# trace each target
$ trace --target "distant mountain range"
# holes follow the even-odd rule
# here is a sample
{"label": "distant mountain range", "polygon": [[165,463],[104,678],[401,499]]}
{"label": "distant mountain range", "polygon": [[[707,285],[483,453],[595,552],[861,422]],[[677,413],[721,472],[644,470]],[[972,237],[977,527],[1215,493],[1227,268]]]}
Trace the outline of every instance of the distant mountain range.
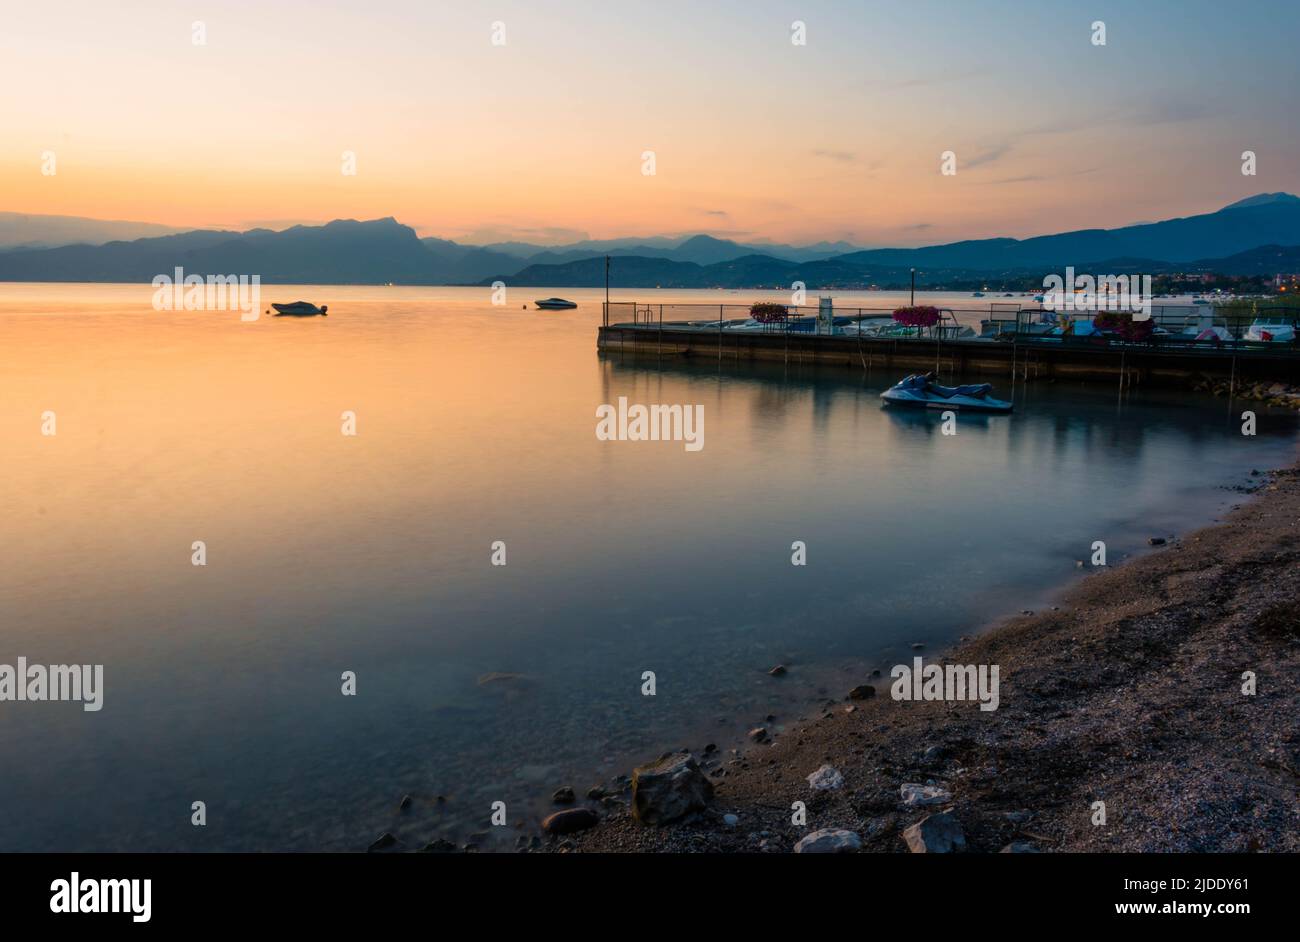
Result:
{"label": "distant mountain range", "polygon": [[542,265],[563,265],[576,261],[604,256],[649,258],[709,265],[758,254],[784,261],[808,261],[861,250],[845,242],[823,242],[805,246],[777,244],[744,244],[703,234],[681,239],[654,237],[641,239],[591,240],[561,246],[545,247],[518,242],[491,244],[479,247],[462,245],[437,238],[426,238],[421,241],[439,258],[441,275],[448,283],[473,283],[486,279],[511,276],[529,266]]}
{"label": "distant mountain range", "polygon": [[434,258],[411,229],[391,218],[369,221],[337,220],[320,227],[297,226],[278,232],[258,228],[247,232],[203,231],[94,246],[78,245],[42,250],[0,253],[0,281],[57,281],[148,282],[157,274],[171,274],[178,265],[189,274],[258,274],[267,283],[378,284],[386,283],[439,284]]}
{"label": "distant mountain range", "polygon": [[[809,290],[907,287],[912,266],[871,264],[846,256],[804,263],[785,262],[755,255],[703,267],[692,263],[636,257],[615,259],[610,269],[610,285],[617,288],[656,287],[678,289],[703,288],[769,288],[788,290],[793,281],[803,282]],[[974,285],[1040,279],[1048,272],[1063,272],[1069,263],[1081,274],[1214,274],[1228,276],[1271,276],[1279,272],[1300,272],[1300,246],[1267,245],[1249,249],[1231,256],[1179,262],[1148,258],[1124,257],[1093,260],[1082,259],[1059,265],[1012,265],[996,270],[950,266],[927,266],[917,283],[921,287]],[[593,258],[560,265],[530,266],[507,280],[512,286],[551,287],[598,287],[604,284],[604,258]]]}
{"label": "distant mountain range", "polygon": [[102,220],[81,217],[0,212],[0,251],[22,248],[46,248],[74,244],[100,244],[113,240],[127,240],[160,236],[185,231],[178,228],[150,223]]}
{"label": "distant mountain range", "polygon": [[[927,284],[1043,274],[1070,266],[1096,273],[1213,272],[1226,275],[1264,275],[1300,269],[1300,197],[1287,193],[1257,195],[1208,214],[1106,230],[1083,230],[1025,239],[995,238],[908,249],[859,249],[841,242],[799,246],[739,243],[706,235],[591,241],[549,248],[519,242],[476,246],[419,236],[391,217],[371,221],[336,220],[323,226],[296,226],[280,231],[255,229],[244,232],[201,230],[114,242],[0,250],[0,281],[79,281],[146,282],[179,266],[192,274],[259,274],[266,283],[373,284],[488,284],[497,279],[518,286],[554,287],[603,285],[605,254],[614,256],[610,283],[618,287],[725,288],[775,287],[802,280],[809,289],[905,285],[914,266]],[[24,217],[30,219],[72,219],[76,217]],[[148,225],[106,222],[107,226]]]}

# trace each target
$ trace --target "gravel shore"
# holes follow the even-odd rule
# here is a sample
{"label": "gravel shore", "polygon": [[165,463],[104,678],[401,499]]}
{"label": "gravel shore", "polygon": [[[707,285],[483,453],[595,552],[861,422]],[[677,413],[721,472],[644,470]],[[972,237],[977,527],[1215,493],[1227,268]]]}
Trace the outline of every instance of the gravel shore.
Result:
{"label": "gravel shore", "polygon": [[[1175,540],[1121,566],[1098,570],[1067,593],[1053,610],[1016,618],[945,653],[941,662],[1000,667],[999,708],[983,712],[975,702],[892,700],[889,675],[857,681],[875,687],[875,697],[833,703],[772,739],[733,753],[694,752],[715,790],[711,802],[671,825],[649,826],[632,819],[628,780],[611,783],[609,797],[587,803],[601,818],[595,828],[545,839],[539,850],[599,852],[649,851],[790,852],[801,838],[821,829],[843,829],[857,836],[862,851],[905,852],[918,847],[917,832],[904,833],[929,815],[949,813],[928,823],[959,831],[968,851],[1209,852],[1300,851],[1300,473],[1293,468],[1263,476],[1257,495],[1218,524]],[[929,785],[934,804],[905,806],[900,791],[907,784]],[[839,786],[814,790],[807,777],[828,764],[843,777]],[[806,823],[792,824],[794,802],[805,803]],[[1255,693],[1243,693],[1246,671],[1254,674]]]}

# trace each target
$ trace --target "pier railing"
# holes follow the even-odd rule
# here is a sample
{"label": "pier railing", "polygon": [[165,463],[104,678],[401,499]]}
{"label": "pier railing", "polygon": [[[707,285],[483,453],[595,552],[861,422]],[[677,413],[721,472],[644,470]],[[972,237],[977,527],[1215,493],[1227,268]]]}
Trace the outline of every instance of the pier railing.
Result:
{"label": "pier railing", "polygon": [[[1246,339],[1245,334],[1256,318],[1273,313],[1262,303],[1255,311],[1216,308],[1213,304],[1153,304],[1149,321],[1160,330],[1143,339],[1126,338],[1114,332],[1079,334],[1046,333],[1043,307],[1015,302],[990,302],[981,306],[942,307],[943,319],[937,328],[920,328],[912,335],[897,326],[890,337],[914,336],[920,339],[1012,341],[1016,343],[1126,348],[1250,351],[1300,356],[1300,345],[1296,341],[1284,342]],[[694,302],[648,303],[632,301],[608,302],[603,313],[603,325],[666,330],[713,330],[721,332],[744,324],[750,332],[817,334],[818,305],[784,305],[785,315],[768,315],[767,323],[751,324],[751,303],[727,303],[709,304]],[[851,329],[863,321],[891,325],[894,306],[834,306],[832,314],[838,335],[871,340],[870,335]],[[1056,311],[1056,325],[1080,324],[1096,315],[1088,311]],[[1207,327],[1221,328],[1228,336],[1196,339]],[[978,336],[961,338],[956,335],[961,327],[970,327]],[[1285,319],[1297,318],[1296,310],[1276,311]]]}

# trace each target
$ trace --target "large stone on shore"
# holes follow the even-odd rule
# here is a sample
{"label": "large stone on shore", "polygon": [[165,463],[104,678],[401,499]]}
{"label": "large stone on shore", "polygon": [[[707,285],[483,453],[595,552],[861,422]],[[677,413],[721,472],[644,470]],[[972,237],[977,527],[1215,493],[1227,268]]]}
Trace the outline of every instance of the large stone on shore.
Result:
{"label": "large stone on shore", "polygon": [[827,828],[810,833],[795,844],[793,853],[846,853],[858,851],[862,845],[859,835],[849,830]]}
{"label": "large stone on shore", "polygon": [[812,790],[816,791],[833,790],[841,788],[844,784],[844,779],[841,773],[830,765],[824,765],[806,777]]}
{"label": "large stone on shore", "polygon": [[392,849],[400,846],[400,842],[395,836],[388,832],[386,832],[368,846],[367,852],[378,852]]}
{"label": "large stone on shore", "polygon": [[639,823],[650,825],[661,825],[673,822],[694,811],[705,808],[713,798],[713,786],[690,753],[681,753],[668,756],[650,764],[636,768],[632,776],[632,814]]}
{"label": "large stone on shore", "polygon": [[576,808],[557,812],[544,819],[542,826],[544,833],[560,835],[573,833],[590,828],[596,825],[599,819],[595,812],[585,808]]}
{"label": "large stone on shore", "polygon": [[849,691],[848,698],[855,700],[863,700],[872,698],[876,695],[876,691],[873,686],[864,684],[856,686]]}
{"label": "large stone on shore", "polygon": [[911,783],[905,783],[900,786],[900,794],[904,807],[923,807],[946,804],[951,801],[951,793],[942,787]]}
{"label": "large stone on shore", "polygon": [[965,837],[959,822],[950,811],[929,815],[903,832],[903,837],[912,853],[948,853],[964,851],[966,847]]}

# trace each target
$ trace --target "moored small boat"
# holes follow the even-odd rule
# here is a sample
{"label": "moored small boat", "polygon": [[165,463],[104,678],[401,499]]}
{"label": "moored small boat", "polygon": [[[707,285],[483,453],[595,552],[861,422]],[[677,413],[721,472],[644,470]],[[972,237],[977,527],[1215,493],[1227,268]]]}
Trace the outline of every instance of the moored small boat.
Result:
{"label": "moored small boat", "polygon": [[535,306],[539,309],[547,310],[570,309],[578,307],[576,303],[562,298],[554,297],[535,301]]}
{"label": "moored small boat", "polygon": [[293,316],[297,317],[318,316],[327,316],[328,305],[317,306],[309,302],[297,301],[287,304],[272,303],[272,307],[277,312],[275,316]]}
{"label": "moored small boat", "polygon": [[1244,339],[1251,342],[1282,343],[1290,343],[1296,341],[1296,331],[1295,322],[1292,318],[1285,316],[1279,316],[1261,315],[1255,319],[1245,333]]}
{"label": "moored small boat", "polygon": [[912,374],[882,393],[880,397],[886,404],[945,410],[1006,414],[1012,411],[1014,405],[1010,402],[996,399],[991,396],[992,386],[988,383],[948,387],[935,383],[932,374]]}

